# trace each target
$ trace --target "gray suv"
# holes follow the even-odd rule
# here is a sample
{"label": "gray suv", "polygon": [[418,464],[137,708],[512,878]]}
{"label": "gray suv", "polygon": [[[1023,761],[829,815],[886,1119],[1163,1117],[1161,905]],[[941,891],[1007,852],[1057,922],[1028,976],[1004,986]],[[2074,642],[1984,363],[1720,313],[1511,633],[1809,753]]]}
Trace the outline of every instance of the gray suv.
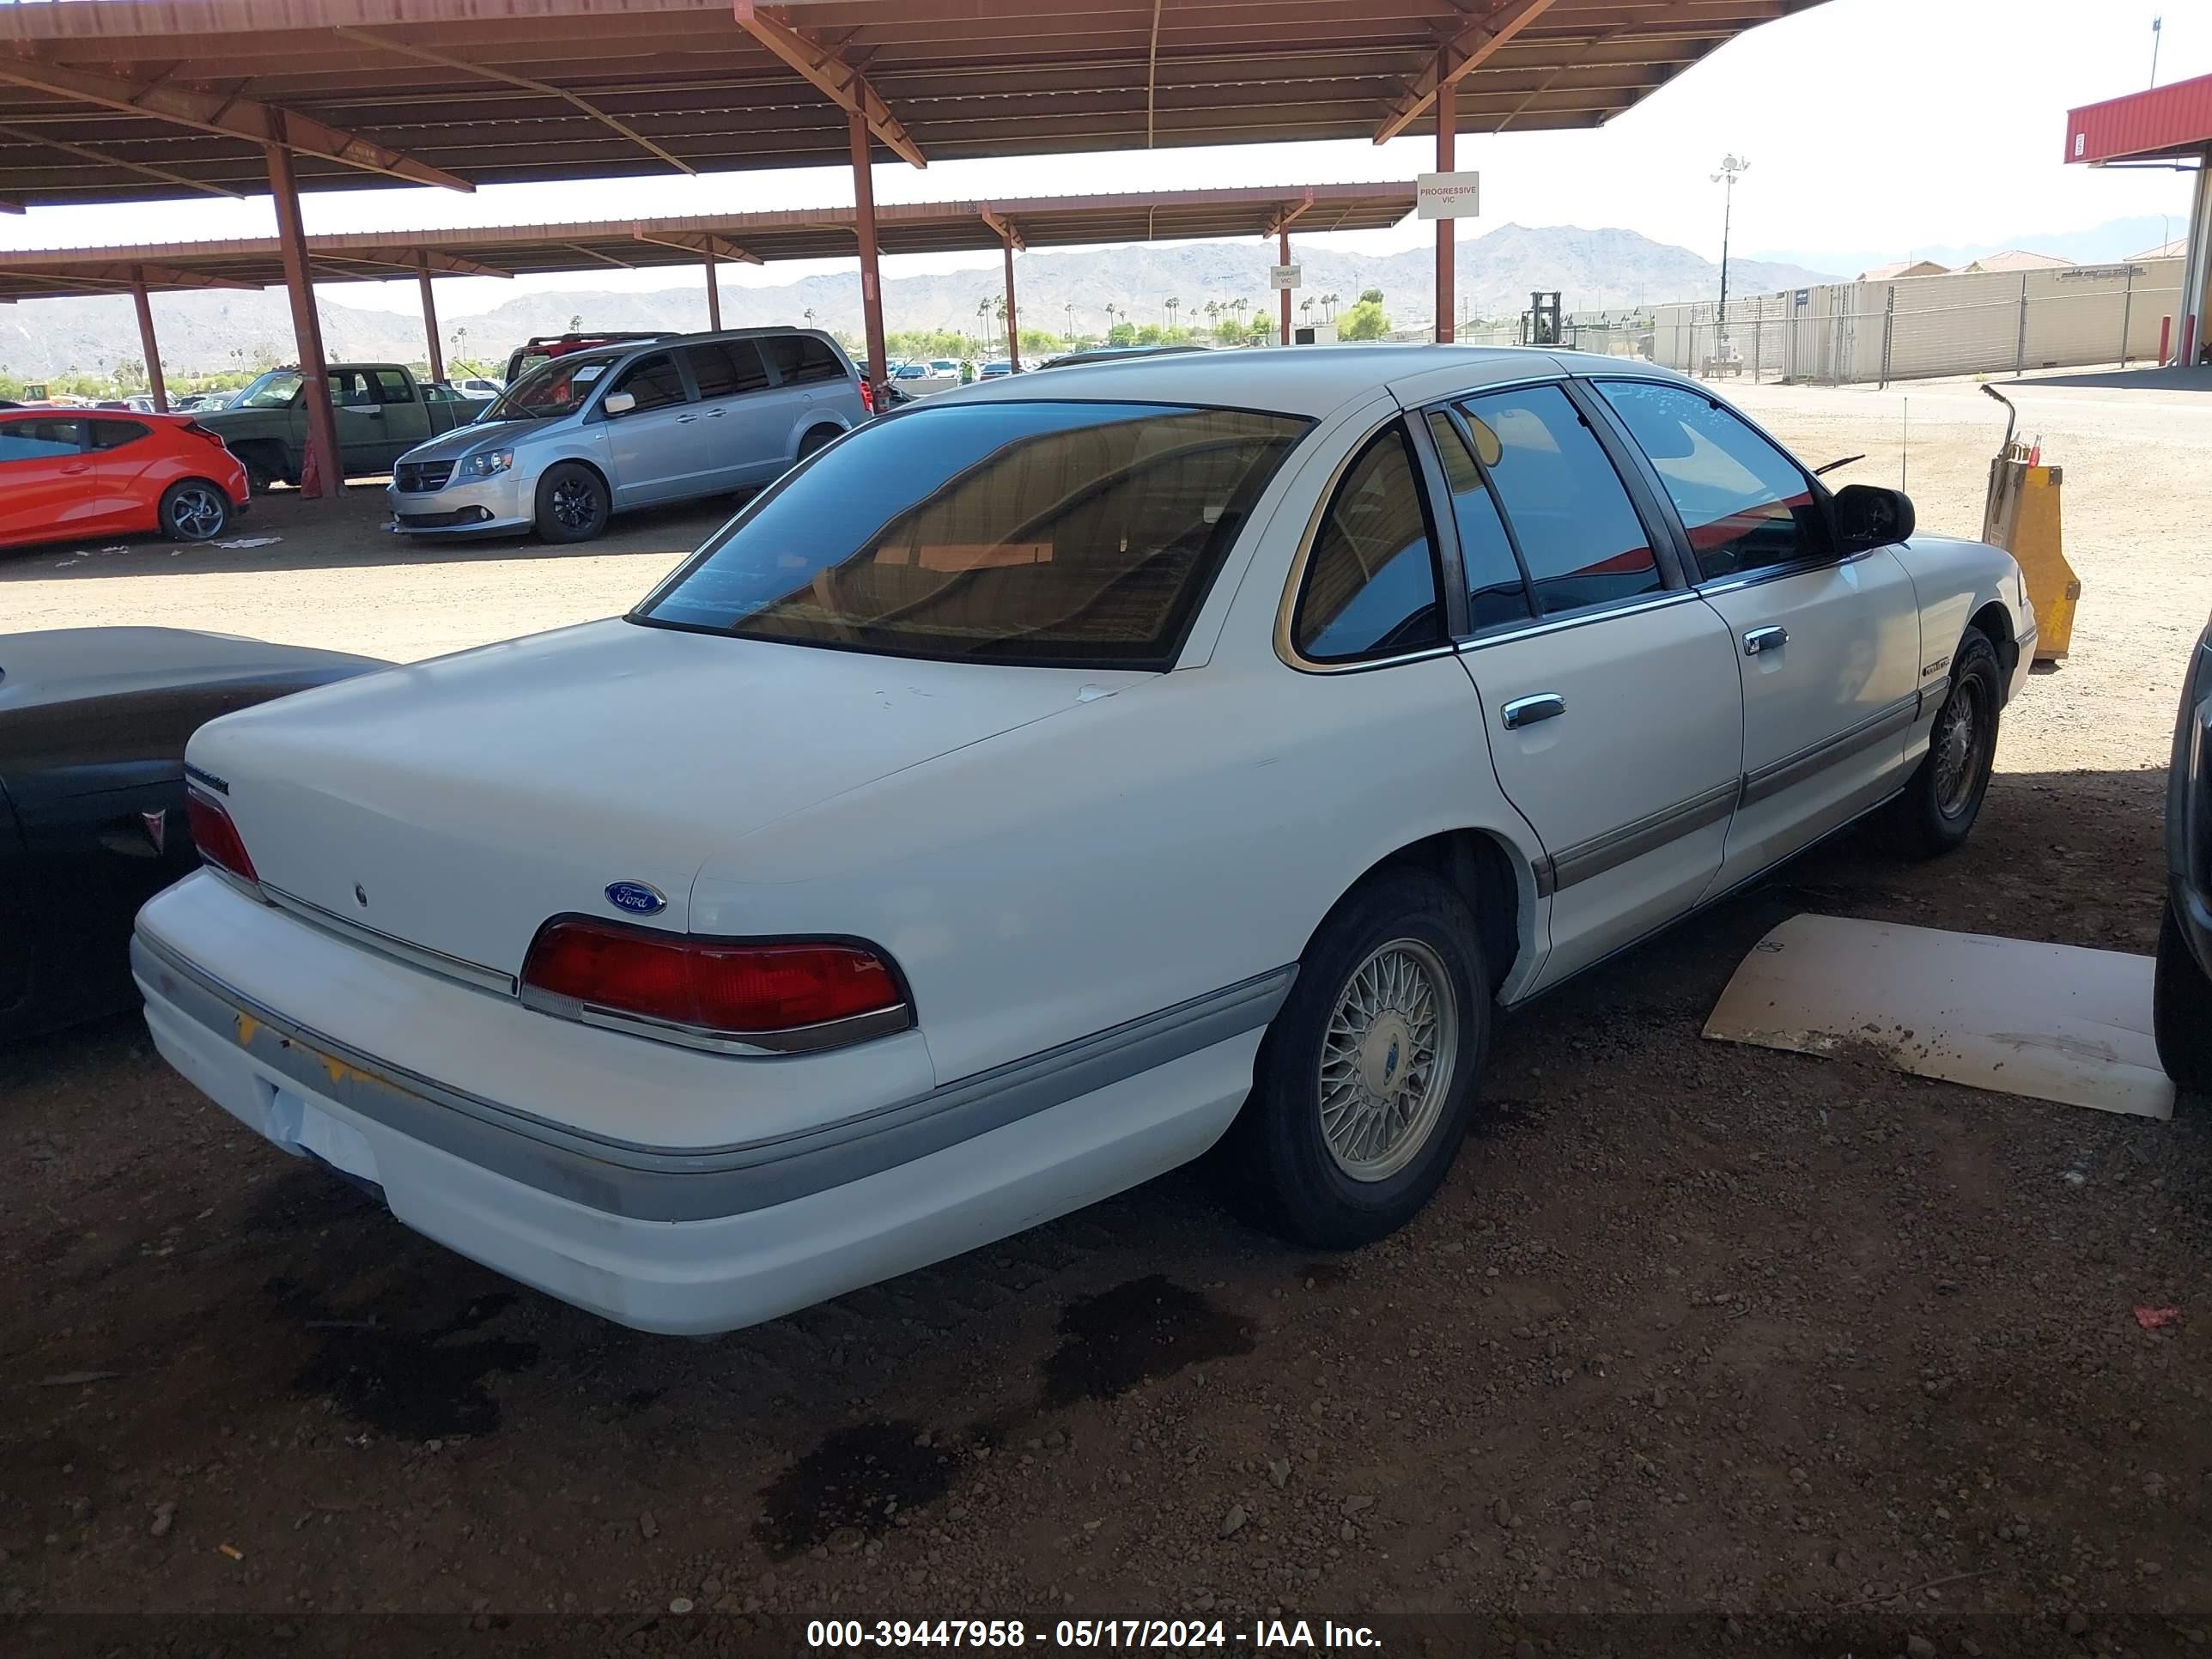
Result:
{"label": "gray suv", "polygon": [[2172,752],[2166,826],[2169,898],[2162,917],[2156,968],[2154,1030],[2160,1055],[2166,1071],[2183,1089],[2212,1095],[2212,623],[2197,641],[2185,681]]}
{"label": "gray suv", "polygon": [[870,416],[872,404],[862,378],[834,338],[821,331],[775,327],[687,336],[562,355],[516,380],[471,423],[402,454],[388,490],[395,528],[404,533],[447,535],[532,528],[548,542],[580,542],[600,535],[614,512],[728,493],[763,483]]}

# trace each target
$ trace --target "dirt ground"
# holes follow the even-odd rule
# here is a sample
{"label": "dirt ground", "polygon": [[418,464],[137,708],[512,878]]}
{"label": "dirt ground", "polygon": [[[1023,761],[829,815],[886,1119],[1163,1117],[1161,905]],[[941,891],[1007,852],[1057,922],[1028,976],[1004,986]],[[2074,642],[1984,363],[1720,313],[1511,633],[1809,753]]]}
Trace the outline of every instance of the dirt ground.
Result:
{"label": "dirt ground", "polygon": [[[2184,653],[2212,605],[2212,400],[2112,391],[2026,389],[2023,425],[2065,469],[2068,543],[2086,587],[2070,662],[2034,678],[2007,715],[1992,792],[1973,842],[1948,861],[1906,867],[1850,838],[1503,1024],[1476,1131],[1437,1201],[1400,1237],[1327,1261],[1255,1231],[1191,1170],[988,1249],[759,1328],[702,1343],[631,1334],[501,1280],[404,1231],[374,1203],[258,1142],[169,1073],[129,1019],[0,1056],[0,1631],[117,1652],[149,1631],[70,1620],[93,1612],[267,1615],[216,1627],[237,1651],[276,1632],[312,1644],[331,1612],[438,1613],[541,1647],[587,1614],[596,1650],[768,1650],[801,1644],[804,1617],[1164,1615],[1227,1620],[1234,1646],[1255,1618],[1480,1613],[1480,1620],[1390,1626],[1401,1651],[2193,1652],[2212,1625],[2212,1106],[2186,1100],[2171,1124],[2117,1117],[1700,1039],[1699,1024],[1741,955],[1774,923],[1806,908],[2148,952],[2156,930],[2163,770]],[[383,535],[367,491],[336,529],[280,498],[247,522],[258,548],[22,555],[0,568],[0,628],[159,620],[408,658],[623,609],[721,515],[718,508],[647,519],[581,555],[513,543],[420,551]],[[1747,387],[1741,400],[1811,462],[1867,451],[1838,481],[1895,482],[1909,396],[1909,483],[1924,529],[1972,534],[2002,413],[1966,384],[1890,392]],[[2139,1329],[2140,1306],[2180,1308],[2177,1327]]]}

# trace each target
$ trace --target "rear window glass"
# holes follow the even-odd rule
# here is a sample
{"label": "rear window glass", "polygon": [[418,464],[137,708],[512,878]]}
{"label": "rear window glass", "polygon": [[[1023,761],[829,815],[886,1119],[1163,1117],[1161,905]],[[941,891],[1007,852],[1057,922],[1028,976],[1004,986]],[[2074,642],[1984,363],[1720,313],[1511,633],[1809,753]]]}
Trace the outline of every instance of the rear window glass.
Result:
{"label": "rear window glass", "polygon": [[848,371],[828,343],[817,336],[806,334],[761,336],[758,346],[785,384],[805,383],[847,378]]}
{"label": "rear window glass", "polygon": [[91,446],[94,450],[108,450],[120,447],[147,435],[150,428],[139,422],[110,419],[95,419],[89,422]]}
{"label": "rear window glass", "polygon": [[890,653],[1011,664],[1169,667],[1207,587],[1265,485],[1310,422],[1287,416],[1170,405],[1018,402],[927,408],[863,427],[751,506],[635,614],[645,620],[767,639]]}
{"label": "rear window glass", "polygon": [[702,401],[725,398],[763,388],[769,381],[757,348],[748,340],[703,343],[685,349]]}

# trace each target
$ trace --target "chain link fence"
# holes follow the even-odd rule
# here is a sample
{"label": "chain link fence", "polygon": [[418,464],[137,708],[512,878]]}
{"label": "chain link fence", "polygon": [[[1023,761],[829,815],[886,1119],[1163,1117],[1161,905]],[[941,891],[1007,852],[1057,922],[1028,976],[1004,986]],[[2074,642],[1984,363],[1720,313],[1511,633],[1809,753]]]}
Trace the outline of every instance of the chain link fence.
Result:
{"label": "chain link fence", "polygon": [[1650,354],[1654,361],[1705,379],[1832,385],[1872,383],[1980,374],[2012,375],[2034,369],[2109,364],[2154,364],[2181,309],[2181,261],[2167,259],[2123,265],[2008,272],[1966,272],[1880,283],[1833,284],[1730,300],[1724,319],[1713,302],[1662,305],[1656,311]]}

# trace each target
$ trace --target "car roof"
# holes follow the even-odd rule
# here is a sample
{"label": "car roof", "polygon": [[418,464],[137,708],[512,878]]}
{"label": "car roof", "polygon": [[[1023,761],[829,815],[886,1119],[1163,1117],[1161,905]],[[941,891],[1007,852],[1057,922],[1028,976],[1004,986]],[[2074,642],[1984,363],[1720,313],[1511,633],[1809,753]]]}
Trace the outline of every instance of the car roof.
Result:
{"label": "car roof", "polygon": [[1536,374],[1621,373],[1695,383],[1640,359],[1536,348],[1434,345],[1346,344],[1167,353],[1084,364],[1081,379],[1001,377],[931,399],[1002,400],[1079,395],[1086,401],[1164,402],[1260,409],[1319,418],[1356,399],[1401,389],[1420,399],[1443,395],[1454,382],[1471,386]]}

